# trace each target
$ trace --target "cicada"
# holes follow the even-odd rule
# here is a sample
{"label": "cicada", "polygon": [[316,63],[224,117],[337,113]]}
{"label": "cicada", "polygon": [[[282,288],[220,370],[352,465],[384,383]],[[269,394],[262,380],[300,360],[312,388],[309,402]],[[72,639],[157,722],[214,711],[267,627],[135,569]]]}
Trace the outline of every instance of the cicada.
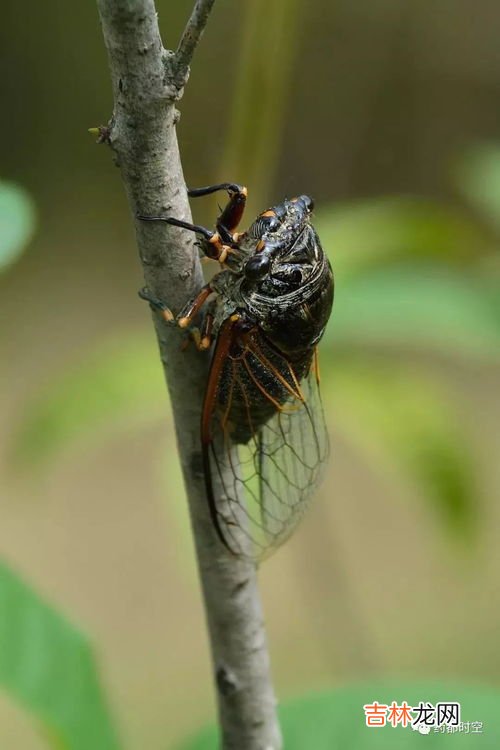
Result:
{"label": "cicada", "polygon": [[211,351],[211,361],[201,417],[201,443],[207,500],[215,529],[221,541],[234,555],[262,559],[289,537],[305,510],[321,478],[330,448],[319,391],[317,346],[323,334],[332,309],[334,289],[332,269],[311,221],[313,201],[304,195],[285,201],[261,213],[247,231],[237,232],[247,198],[246,187],[225,183],[188,191],[189,197],[204,196],[220,190],[228,191],[229,201],[217,219],[215,231],[170,217],[140,216],[143,220],[161,221],[196,233],[204,255],[219,262],[222,268],[175,317],[163,301],[152,298],[146,289],[140,294],[168,320],[189,330],[199,349]]}

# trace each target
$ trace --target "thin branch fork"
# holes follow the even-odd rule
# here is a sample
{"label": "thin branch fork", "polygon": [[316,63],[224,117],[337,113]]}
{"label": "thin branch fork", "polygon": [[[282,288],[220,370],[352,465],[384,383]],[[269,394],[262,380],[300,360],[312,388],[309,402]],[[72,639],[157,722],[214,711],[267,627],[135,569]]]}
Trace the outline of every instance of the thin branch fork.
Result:
{"label": "thin branch fork", "polygon": [[[188,76],[191,59],[201,36],[214,0],[198,0],[175,53],[164,50],[159,31],[154,0],[97,0],[113,86],[114,110],[104,139],[110,144],[120,168],[136,230],[138,248],[147,287],[154,297],[167,301],[176,312],[202,285],[201,267],[190,235],[179,228],[137,220],[138,215],[168,215],[190,222],[191,218],[175,130],[178,117],[175,107]],[[231,556],[217,538],[210,518],[206,499],[200,447],[200,416],[209,358],[192,347],[181,353],[179,333],[167,326],[161,316],[153,314],[159,349],[171,398],[179,452],[188,500],[210,638],[223,750],[278,750],[282,747],[270,674],[266,639],[254,565],[248,561]]]}
{"label": "thin branch fork", "polygon": [[215,0],[197,0],[189,20],[185,28],[174,57],[174,66],[176,69],[175,79],[178,84],[184,86],[187,81],[189,73],[189,68],[195,50],[200,40],[207,22],[211,10]]}

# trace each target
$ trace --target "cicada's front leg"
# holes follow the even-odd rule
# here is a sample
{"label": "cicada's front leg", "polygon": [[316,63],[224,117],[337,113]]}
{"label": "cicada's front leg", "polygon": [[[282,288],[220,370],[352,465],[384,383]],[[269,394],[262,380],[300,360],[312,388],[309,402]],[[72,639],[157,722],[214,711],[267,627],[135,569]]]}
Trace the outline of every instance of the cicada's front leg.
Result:
{"label": "cicada's front leg", "polygon": [[222,183],[217,185],[188,190],[189,197],[198,197],[208,195],[220,190],[226,190],[229,195],[229,201],[216,222],[216,231],[172,217],[137,215],[140,220],[153,222],[162,222],[194,232],[203,238],[203,249],[207,257],[224,265],[230,254],[235,252],[238,237],[235,233],[244,211],[247,195],[246,187],[231,183]]}
{"label": "cicada's front leg", "polygon": [[203,248],[206,256],[212,260],[216,260],[222,264],[226,261],[228,256],[232,251],[232,246],[224,242],[219,231],[212,231],[202,226],[193,224],[171,217],[166,217],[137,215],[142,221],[159,222],[163,222],[170,225],[186,229],[199,235],[204,239]]}
{"label": "cicada's front leg", "polygon": [[242,218],[245,208],[248,192],[246,187],[235,183],[220,183],[220,184],[194,189],[189,189],[188,192],[189,197],[199,197],[208,195],[223,190],[227,192],[229,196],[228,202],[218,218],[216,224],[216,228],[222,240],[230,244],[234,241],[234,233]]}

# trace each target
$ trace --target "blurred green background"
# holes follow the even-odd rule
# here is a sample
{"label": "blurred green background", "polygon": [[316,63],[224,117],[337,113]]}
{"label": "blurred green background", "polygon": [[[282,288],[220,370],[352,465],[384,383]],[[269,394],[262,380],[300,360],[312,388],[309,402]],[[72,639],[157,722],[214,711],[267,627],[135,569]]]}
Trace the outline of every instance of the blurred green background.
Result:
{"label": "blurred green background", "polygon": [[[498,394],[500,339],[500,8],[496,2],[396,0],[249,0],[244,4],[217,0],[180,106],[179,137],[187,183],[193,187],[230,179],[249,185],[249,217],[286,196],[307,192],[316,199],[316,225],[336,272],[337,294],[333,316],[321,349],[323,395],[333,446],[328,476],[298,534],[262,568],[261,578],[276,687],[281,701],[314,689],[339,688],[358,680],[369,681],[365,700],[384,699],[383,686],[438,679],[464,686],[499,686],[500,401]],[[135,294],[142,283],[132,226],[119,175],[105,146],[96,146],[86,129],[107,122],[112,106],[107,62],[94,2],[3,2],[1,33],[0,121],[1,451],[0,558],[9,565],[0,574],[0,749],[35,750],[45,747],[117,748],[101,702],[104,692],[124,748],[168,749],[214,718],[214,705],[206,635],[170,415],[148,310]],[[175,46],[191,8],[192,0],[157,1],[165,46]],[[484,697],[466,719],[486,721],[484,735],[468,747],[498,747],[500,724],[492,726]],[[217,212],[216,198],[194,204],[195,219],[210,226]],[[363,722],[362,696],[349,702],[352,727]],[[95,682],[93,655],[80,630],[88,635],[97,658],[102,689]],[[102,728],[100,739],[83,738],[83,725]],[[342,748],[361,747],[361,741],[343,739]]]}

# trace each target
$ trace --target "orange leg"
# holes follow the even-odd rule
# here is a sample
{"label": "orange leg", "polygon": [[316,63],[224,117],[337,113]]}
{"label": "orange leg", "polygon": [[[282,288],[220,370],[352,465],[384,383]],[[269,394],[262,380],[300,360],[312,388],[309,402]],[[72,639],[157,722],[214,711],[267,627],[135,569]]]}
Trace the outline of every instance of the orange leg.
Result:
{"label": "orange leg", "polygon": [[184,329],[188,327],[197,313],[209,297],[213,290],[210,284],[206,284],[193,299],[187,303],[176,317],[164,302],[151,296],[146,288],[142,289],[139,293],[140,297],[148,302],[152,308],[160,312],[166,322],[175,324]]}
{"label": "orange leg", "polygon": [[211,346],[213,339],[213,332],[212,334],[214,317],[212,313],[206,313],[201,329],[195,326],[190,326],[188,332],[190,336],[186,338],[181,347],[183,351],[189,346],[190,341],[193,341],[198,351],[207,351]]}

